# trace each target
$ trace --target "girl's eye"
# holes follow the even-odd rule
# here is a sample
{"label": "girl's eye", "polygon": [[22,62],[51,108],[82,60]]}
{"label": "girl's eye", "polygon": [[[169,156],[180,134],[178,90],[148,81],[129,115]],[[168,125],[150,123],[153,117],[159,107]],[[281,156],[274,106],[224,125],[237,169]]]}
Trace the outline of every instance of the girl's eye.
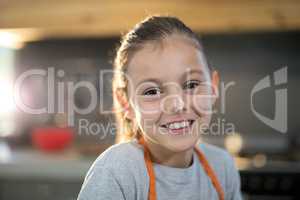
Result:
{"label": "girl's eye", "polygon": [[154,89],[149,89],[144,92],[143,95],[146,96],[150,96],[159,95],[161,92],[159,88],[152,88]]}
{"label": "girl's eye", "polygon": [[185,85],[184,84],[184,89],[193,89],[200,85],[200,82],[196,80],[190,80],[192,81],[187,81]]}

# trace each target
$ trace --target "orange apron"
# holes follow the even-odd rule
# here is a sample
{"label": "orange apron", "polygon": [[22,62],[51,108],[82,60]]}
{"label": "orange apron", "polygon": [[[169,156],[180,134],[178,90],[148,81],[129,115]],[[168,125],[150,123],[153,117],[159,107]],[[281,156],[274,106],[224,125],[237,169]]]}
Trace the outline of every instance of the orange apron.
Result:
{"label": "orange apron", "polygon": [[[144,148],[144,157],[146,166],[150,181],[149,186],[149,191],[148,200],[156,200],[156,194],[155,179],[155,175],[150,155],[150,152],[147,146],[143,137],[142,136],[139,140],[139,144],[143,146]],[[198,156],[199,160],[210,179],[218,194],[220,200],[224,200],[224,193],[222,189],[221,185],[218,179],[213,170],[209,164],[203,153],[197,148],[195,147],[194,149]]]}

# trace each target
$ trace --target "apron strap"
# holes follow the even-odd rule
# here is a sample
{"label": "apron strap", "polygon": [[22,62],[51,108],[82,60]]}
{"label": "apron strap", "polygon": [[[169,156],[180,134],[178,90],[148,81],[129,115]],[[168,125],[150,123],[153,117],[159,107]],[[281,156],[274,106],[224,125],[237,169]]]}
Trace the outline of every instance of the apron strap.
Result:
{"label": "apron strap", "polygon": [[[155,175],[151,159],[150,152],[145,141],[143,137],[140,137],[139,141],[138,139],[139,144],[143,146],[144,148],[144,158],[146,166],[150,181],[149,186],[149,191],[148,200],[156,200],[156,192],[155,179]],[[198,158],[204,169],[206,173],[209,177],[218,194],[220,200],[224,200],[225,199],[224,194],[224,192],[218,179],[212,168],[209,164],[208,160],[207,160],[202,152],[196,147],[194,148],[197,154]]]}
{"label": "apron strap", "polygon": [[196,147],[194,148],[198,156],[199,160],[201,163],[206,173],[209,177],[218,194],[220,200],[224,200],[225,199],[224,194],[224,192],[218,179],[213,169],[210,165],[208,161],[205,157],[205,155],[201,152],[199,148]]}
{"label": "apron strap", "polygon": [[139,140],[139,142],[144,148],[144,158],[146,166],[148,173],[149,179],[149,191],[148,200],[156,200],[156,188],[155,179],[155,175],[151,159],[150,154],[150,152],[147,146],[143,137],[142,136]]}

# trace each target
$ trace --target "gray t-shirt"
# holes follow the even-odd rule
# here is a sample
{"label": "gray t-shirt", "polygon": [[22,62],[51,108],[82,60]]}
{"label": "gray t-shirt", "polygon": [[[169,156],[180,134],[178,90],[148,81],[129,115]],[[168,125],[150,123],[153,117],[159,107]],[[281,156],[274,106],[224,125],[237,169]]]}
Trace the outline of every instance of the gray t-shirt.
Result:
{"label": "gray t-shirt", "polygon": [[[78,197],[79,200],[95,200],[99,199],[108,200],[148,200],[149,178],[144,160],[143,147],[138,144],[137,139],[132,141],[114,145],[109,148],[100,155],[93,164],[87,174]],[[154,168],[156,179],[156,184],[157,200],[209,200],[218,199],[217,193],[209,178],[205,172],[199,161],[197,154],[194,151],[192,165],[187,168],[178,168],[170,167],[154,163]],[[225,193],[225,200],[241,200],[240,183],[240,177],[234,165],[232,157],[226,151],[212,145],[202,143],[198,145],[215,172]]]}

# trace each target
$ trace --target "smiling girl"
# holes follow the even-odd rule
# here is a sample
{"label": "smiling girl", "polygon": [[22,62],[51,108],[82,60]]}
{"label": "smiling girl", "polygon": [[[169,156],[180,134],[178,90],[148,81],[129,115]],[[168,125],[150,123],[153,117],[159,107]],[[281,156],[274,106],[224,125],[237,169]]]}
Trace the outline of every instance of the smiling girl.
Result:
{"label": "smiling girl", "polygon": [[116,121],[118,126],[117,143],[109,148],[99,156],[87,174],[77,199],[148,200],[177,200],[202,200],[221,199],[236,200],[241,199],[240,184],[240,177],[234,165],[232,157],[225,151],[217,147],[200,142],[200,136],[209,127],[213,106],[218,95],[218,88],[219,78],[218,73],[207,64],[202,45],[195,33],[176,17],[164,16],[151,16],[139,23],[123,37],[114,62],[115,72],[113,82],[113,92]]}

